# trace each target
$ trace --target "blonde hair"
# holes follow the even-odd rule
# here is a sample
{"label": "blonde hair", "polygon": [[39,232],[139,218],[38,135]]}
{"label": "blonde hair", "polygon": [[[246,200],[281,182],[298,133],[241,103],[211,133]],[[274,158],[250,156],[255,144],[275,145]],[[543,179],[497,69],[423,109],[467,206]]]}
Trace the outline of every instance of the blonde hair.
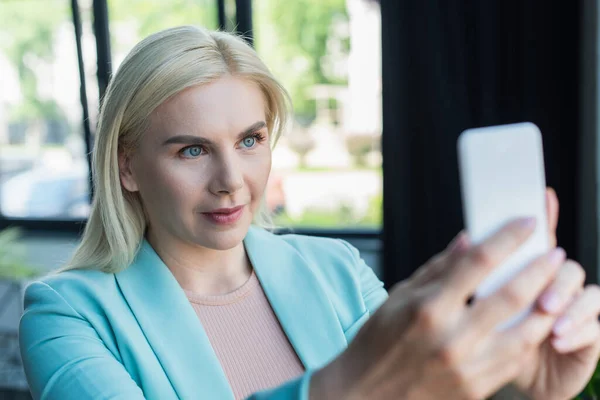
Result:
{"label": "blonde hair", "polygon": [[[118,158],[118,152],[131,152],[139,143],[147,127],[150,114],[163,102],[187,88],[212,82],[227,74],[247,79],[257,84],[265,95],[267,124],[271,138],[271,146],[275,146],[289,119],[290,102],[288,93],[277,81],[252,48],[241,38],[229,33],[207,30],[190,25],[168,29],[151,35],[135,46],[127,56],[108,86],[101,109],[92,158],[94,197],[89,218],[80,243],[71,260],[62,270],[87,268],[117,273],[131,264],[140,245],[146,229],[146,219],[139,195],[123,189],[120,182]],[[268,228],[272,226],[263,196],[260,209],[252,223]]]}

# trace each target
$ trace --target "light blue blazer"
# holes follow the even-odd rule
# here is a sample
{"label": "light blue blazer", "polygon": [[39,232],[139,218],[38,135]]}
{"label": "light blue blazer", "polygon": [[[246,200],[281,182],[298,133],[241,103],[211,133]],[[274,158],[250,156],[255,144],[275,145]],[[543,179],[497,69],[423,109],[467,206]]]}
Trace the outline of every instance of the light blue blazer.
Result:
{"label": "light blue blazer", "polygon": [[[69,271],[45,278],[28,286],[25,295],[25,311],[20,323],[20,346],[26,374],[34,399],[62,400],[101,399],[222,399],[233,400],[233,393],[199,319],[176,280],[149,244],[145,240],[133,264],[117,275],[89,270]],[[310,378],[314,370],[323,366],[343,351],[370,315],[388,296],[382,284],[352,246],[341,240],[292,235],[277,236],[260,228],[252,227],[244,240],[247,252],[266,295],[285,332],[307,371],[304,375],[279,387],[254,394],[250,399],[261,400],[308,399]]]}

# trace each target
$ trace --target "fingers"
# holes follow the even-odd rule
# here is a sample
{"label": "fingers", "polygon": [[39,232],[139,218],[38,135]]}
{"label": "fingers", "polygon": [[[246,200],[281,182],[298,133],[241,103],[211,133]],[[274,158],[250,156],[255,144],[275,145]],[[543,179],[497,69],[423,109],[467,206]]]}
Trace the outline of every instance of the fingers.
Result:
{"label": "fingers", "polygon": [[[521,322],[505,331],[486,336],[488,349],[486,353],[488,358],[495,360],[496,370],[508,368],[507,374],[516,370],[516,374],[522,374],[524,366],[530,364],[533,358],[538,351],[539,347],[546,339],[551,331],[555,316],[549,315],[540,311],[535,310]],[[517,375],[515,375],[503,382],[514,381]],[[522,375],[518,377],[528,379]]]}
{"label": "fingers", "polygon": [[[523,354],[507,356],[505,352],[503,351],[495,357],[490,357],[489,353],[483,354],[479,363],[472,364],[470,369],[464,374],[472,378],[470,379],[471,395],[467,398],[478,399],[488,399],[491,395],[499,390],[509,382],[513,382],[522,370]],[[501,396],[497,398],[505,398]],[[496,396],[491,397],[496,399]]]}
{"label": "fingers", "polygon": [[503,351],[509,357],[521,357],[520,355],[530,354],[533,351],[547,338],[551,331],[555,320],[555,316],[534,310],[526,319],[517,325],[508,329],[507,331],[494,337],[492,347],[496,351]]}
{"label": "fingers", "polygon": [[454,302],[462,306],[470,295],[474,292],[477,286],[488,276],[490,272],[524,243],[534,231],[535,219],[526,218],[513,221],[507,224],[480,244],[470,247],[453,261],[453,266],[445,269],[444,274],[446,291],[445,295],[449,302]]}
{"label": "fingers", "polygon": [[553,340],[553,344],[557,351],[562,352],[571,352],[586,347],[593,343],[589,340],[600,340],[593,334],[597,333],[598,325],[598,316],[600,313],[600,288],[596,285],[589,285],[585,289],[572,303],[554,325],[553,332],[556,336]]}
{"label": "fingers", "polygon": [[424,265],[417,269],[410,278],[417,286],[425,284],[436,278],[447,269],[447,263],[449,258],[455,258],[465,250],[468,246],[468,236],[465,231],[461,231],[449,244],[446,249],[446,250],[434,256]]}
{"label": "fingers", "polygon": [[[475,341],[477,336],[483,336],[508,319],[533,304],[539,295],[555,278],[556,274],[565,258],[565,251],[559,248],[553,250],[547,254],[538,258],[520,272],[506,284],[493,294],[485,298],[478,299],[470,309],[468,319],[473,320],[471,337],[467,340]],[[551,319],[555,319],[554,315]]]}
{"label": "fingers", "polygon": [[557,242],[556,231],[558,223],[559,215],[559,202],[555,191],[551,188],[547,188],[546,193],[546,206],[548,222],[548,227],[549,241],[551,248],[556,247]]}
{"label": "fingers", "polygon": [[558,314],[562,312],[581,288],[585,280],[585,272],[579,264],[573,261],[569,260],[559,269],[557,276],[555,280],[539,299],[538,304],[544,311],[554,314]]}
{"label": "fingers", "polygon": [[552,339],[552,345],[557,352],[562,353],[570,353],[595,345],[597,345],[600,340],[600,324],[597,319],[590,320],[582,326],[580,326],[578,331],[569,336],[557,337]]}
{"label": "fingers", "polygon": [[458,252],[464,249],[468,246],[468,237],[467,233],[463,230],[451,241],[447,248],[447,252],[451,253]]}

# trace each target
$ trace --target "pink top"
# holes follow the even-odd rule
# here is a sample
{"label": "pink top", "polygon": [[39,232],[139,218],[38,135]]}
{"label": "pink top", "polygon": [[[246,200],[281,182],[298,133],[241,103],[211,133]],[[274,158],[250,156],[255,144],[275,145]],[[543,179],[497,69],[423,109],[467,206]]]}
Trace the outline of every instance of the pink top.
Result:
{"label": "pink top", "polygon": [[255,392],[278,386],[287,381],[298,377],[305,371],[302,364],[282,329],[264,293],[254,270],[249,280],[236,290],[224,295],[206,296],[184,291],[201,321],[216,354],[229,381],[236,399],[243,399]]}

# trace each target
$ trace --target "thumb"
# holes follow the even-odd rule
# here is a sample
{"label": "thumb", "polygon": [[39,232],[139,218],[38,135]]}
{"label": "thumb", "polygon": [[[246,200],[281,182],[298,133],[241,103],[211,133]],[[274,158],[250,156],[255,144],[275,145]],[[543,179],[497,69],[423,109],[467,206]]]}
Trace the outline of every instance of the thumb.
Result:
{"label": "thumb", "polygon": [[553,189],[549,187],[546,191],[546,208],[548,224],[548,231],[550,247],[552,248],[556,247],[557,243],[557,238],[556,231],[558,223],[559,215],[559,202],[556,193]]}

